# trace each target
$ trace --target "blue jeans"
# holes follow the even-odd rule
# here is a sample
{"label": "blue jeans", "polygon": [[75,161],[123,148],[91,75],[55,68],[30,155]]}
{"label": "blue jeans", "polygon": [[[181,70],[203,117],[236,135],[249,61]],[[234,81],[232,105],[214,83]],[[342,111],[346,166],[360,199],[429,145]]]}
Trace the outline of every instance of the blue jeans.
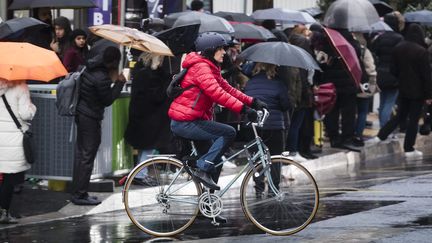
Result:
{"label": "blue jeans", "polygon": [[184,138],[192,140],[210,140],[214,142],[206,154],[202,155],[197,161],[197,167],[201,170],[210,173],[216,167],[213,167],[221,161],[221,157],[224,153],[229,147],[234,140],[236,136],[236,132],[234,128],[228,125],[221,123],[213,121],[203,120],[199,120],[188,122],[182,122],[171,120],[171,129],[173,133]]}
{"label": "blue jeans", "polygon": [[[148,150],[140,150],[138,156],[138,160],[137,164],[138,164],[150,158],[148,155],[152,155],[154,154],[154,150],[152,149]],[[138,173],[135,177],[141,179],[142,179],[147,176],[148,170],[147,166],[140,171]]]}
{"label": "blue jeans", "polygon": [[367,116],[369,109],[370,98],[359,98],[358,96],[357,101],[357,117],[355,129],[355,135],[358,137],[362,138],[364,129],[365,129]]}
{"label": "blue jeans", "polygon": [[393,106],[395,105],[398,95],[398,90],[396,89],[392,89],[390,90],[382,90],[380,93],[380,104],[378,109],[380,126],[381,128],[390,120]]}
{"label": "blue jeans", "polygon": [[304,119],[306,109],[305,108],[301,108],[295,110],[291,118],[291,123],[289,127],[287,141],[287,151],[292,152],[296,152],[298,151],[299,131]]}

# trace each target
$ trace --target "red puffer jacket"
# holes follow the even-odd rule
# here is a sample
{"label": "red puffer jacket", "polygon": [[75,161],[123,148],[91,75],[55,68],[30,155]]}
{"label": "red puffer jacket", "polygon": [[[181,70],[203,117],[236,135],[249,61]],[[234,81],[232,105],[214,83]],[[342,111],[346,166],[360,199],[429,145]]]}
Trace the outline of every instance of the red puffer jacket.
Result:
{"label": "red puffer jacket", "polygon": [[240,114],[244,104],[251,106],[253,98],[246,95],[240,91],[229,85],[227,81],[223,79],[220,73],[220,68],[209,60],[194,52],[187,55],[182,65],[183,68],[189,68],[181,84],[184,89],[192,85],[192,88],[186,90],[172,102],[168,112],[169,117],[174,120],[179,121],[212,120],[214,102]]}

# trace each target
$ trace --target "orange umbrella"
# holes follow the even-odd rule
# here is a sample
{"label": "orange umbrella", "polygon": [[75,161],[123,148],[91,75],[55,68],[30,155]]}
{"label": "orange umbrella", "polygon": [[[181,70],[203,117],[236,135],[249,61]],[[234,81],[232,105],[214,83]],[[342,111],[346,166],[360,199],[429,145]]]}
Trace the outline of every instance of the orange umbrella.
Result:
{"label": "orange umbrella", "polygon": [[11,81],[20,80],[38,80],[47,82],[58,77],[64,76],[68,73],[67,71],[58,57],[54,52],[28,43],[12,42],[0,42],[0,51],[1,55],[0,62],[0,79]]}

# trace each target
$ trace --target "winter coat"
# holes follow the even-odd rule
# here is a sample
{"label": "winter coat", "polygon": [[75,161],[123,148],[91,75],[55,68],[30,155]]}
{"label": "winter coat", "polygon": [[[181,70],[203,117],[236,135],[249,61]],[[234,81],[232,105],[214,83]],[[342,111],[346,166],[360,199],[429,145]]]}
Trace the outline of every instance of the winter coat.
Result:
{"label": "winter coat", "polygon": [[431,68],[429,65],[429,54],[426,48],[421,45],[424,39],[424,34],[420,26],[412,23],[407,30],[406,39],[400,43],[394,48],[392,59],[391,71],[399,80],[399,96],[404,98],[413,99],[428,99],[432,98],[432,87]]}
{"label": "winter coat", "polygon": [[189,68],[181,84],[183,88],[191,87],[185,91],[173,101],[169,109],[168,114],[171,119],[178,121],[211,120],[213,115],[213,105],[216,103],[238,113],[242,111],[244,104],[250,106],[252,102],[253,98],[246,95],[240,91],[229,85],[227,81],[223,79],[220,73],[220,68],[209,60],[194,52],[187,55],[182,65],[183,68]]}
{"label": "winter coat", "polygon": [[370,50],[375,54],[376,58],[377,84],[381,90],[391,90],[396,89],[398,84],[398,80],[390,71],[390,65],[393,51],[394,47],[404,39],[402,35],[398,33],[399,25],[397,17],[391,14],[386,14],[384,20],[395,32],[386,32],[380,35],[373,40]]}
{"label": "winter coat", "polygon": [[258,99],[266,103],[269,109],[270,114],[267,120],[262,129],[286,129],[284,122],[284,113],[288,110],[290,106],[290,102],[288,98],[288,91],[286,85],[282,81],[274,79],[268,79],[265,73],[259,73],[251,78],[247,83],[245,87],[245,93],[250,96]]}
{"label": "winter coat", "polygon": [[360,60],[363,64],[365,74],[367,78],[367,82],[369,85],[369,89],[356,95],[358,96],[356,97],[364,98],[368,98],[373,96],[378,91],[376,78],[377,76],[376,68],[372,54],[369,50],[369,49],[364,46],[362,46],[362,53],[361,60]]}
{"label": "winter coat", "polygon": [[65,51],[62,62],[68,72],[73,72],[77,71],[79,66],[85,64],[85,57],[83,53],[77,48],[73,46],[71,46]]}
{"label": "winter coat", "polygon": [[137,149],[159,149],[166,146],[171,137],[170,125],[170,120],[167,114],[169,105],[169,101],[166,95],[166,89],[170,79],[161,68],[152,71],[149,67],[144,67],[141,61],[135,65],[133,72],[133,80],[131,90],[131,98],[129,106],[129,121],[125,133],[125,138],[127,142]]}
{"label": "winter coat", "polygon": [[82,73],[79,94],[79,99],[77,107],[77,112],[97,120],[103,120],[104,109],[112,104],[116,98],[118,98],[124,84],[125,83],[117,81],[111,88],[112,81],[108,74],[109,70],[104,66],[102,58],[104,51],[103,47],[97,56],[96,54],[92,59],[88,60],[87,69]]}
{"label": "winter coat", "polygon": [[[28,170],[31,166],[26,162],[23,147],[23,134],[17,127],[5,106],[3,99],[0,99],[0,173],[16,173]],[[13,86],[9,86],[4,82],[0,81],[0,97],[4,94],[13,112],[22,126],[23,131],[25,131],[29,128],[26,122],[31,121],[36,113],[36,107],[31,103],[29,90],[27,84],[24,82]]]}

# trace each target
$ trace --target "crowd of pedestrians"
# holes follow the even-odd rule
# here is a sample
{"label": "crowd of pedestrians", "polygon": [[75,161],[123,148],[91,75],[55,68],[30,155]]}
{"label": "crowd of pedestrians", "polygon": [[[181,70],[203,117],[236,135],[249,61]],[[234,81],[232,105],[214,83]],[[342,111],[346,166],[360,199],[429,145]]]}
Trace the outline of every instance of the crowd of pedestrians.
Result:
{"label": "crowd of pedestrians", "polygon": [[[125,133],[125,140],[138,151],[136,163],[146,160],[148,156],[158,153],[176,153],[173,141],[176,136],[196,140],[212,140],[199,156],[194,176],[211,189],[218,190],[217,182],[220,172],[215,167],[235,140],[251,138],[243,119],[256,120],[256,109],[267,108],[270,112],[269,120],[259,131],[272,155],[282,155],[299,162],[317,158],[318,154],[313,143],[313,124],[317,116],[314,105],[314,92],[320,84],[333,83],[335,87],[336,99],[334,106],[324,118],[325,132],[332,147],[358,151],[365,143],[364,131],[373,95],[379,93],[380,100],[378,112],[380,129],[378,136],[366,142],[371,144],[385,140],[399,127],[405,132],[404,150],[406,158],[421,157],[422,153],[415,149],[415,141],[423,109],[430,112],[424,119],[424,134],[430,133],[430,114],[432,99],[431,59],[432,49],[426,45],[424,29],[418,24],[406,25],[400,12],[385,14],[384,20],[394,31],[371,33],[350,32],[346,29],[335,29],[353,48],[362,68],[362,82],[359,87],[353,80],[340,55],[328,39],[321,24],[314,24],[309,27],[299,24],[283,30],[279,28],[274,20],[264,20],[260,24],[274,34],[276,38],[270,41],[282,41],[300,47],[314,57],[322,72],[258,62],[253,63],[238,59],[241,42],[214,32],[200,33],[191,52],[171,59],[148,53],[137,55],[137,62],[132,71],[131,97],[128,126]],[[101,201],[87,193],[96,154],[101,141],[101,122],[105,109],[118,97],[126,79],[118,70],[121,57],[118,47],[107,41],[98,41],[89,50],[88,33],[80,28],[72,29],[69,20],[64,17],[52,18],[50,8],[34,9],[34,16],[49,26],[21,39],[56,52],[69,72],[77,71],[86,66],[81,83],[80,95],[75,122],[78,127],[72,187],[72,202],[77,205],[97,205]],[[0,192],[0,223],[11,223],[16,222],[9,214],[9,208],[12,197],[13,186],[24,181],[24,171],[31,167],[16,150],[22,151],[21,145],[12,146],[10,141],[22,141],[11,137],[3,140],[3,136],[21,136],[2,101],[0,101],[0,173],[4,174]],[[30,100],[29,92],[25,82],[5,82],[0,79],[0,94],[5,95],[21,123],[32,119],[36,111]],[[188,88],[173,101],[167,97],[165,91],[172,76],[183,67],[189,69],[181,85]],[[143,170],[139,184],[152,185]],[[202,11],[202,2],[194,0],[192,6],[193,10]],[[263,182],[256,178],[257,194]],[[279,168],[274,167],[271,173],[278,173]],[[248,43],[243,48],[254,44]]]}

